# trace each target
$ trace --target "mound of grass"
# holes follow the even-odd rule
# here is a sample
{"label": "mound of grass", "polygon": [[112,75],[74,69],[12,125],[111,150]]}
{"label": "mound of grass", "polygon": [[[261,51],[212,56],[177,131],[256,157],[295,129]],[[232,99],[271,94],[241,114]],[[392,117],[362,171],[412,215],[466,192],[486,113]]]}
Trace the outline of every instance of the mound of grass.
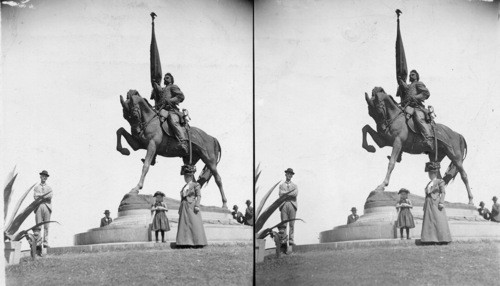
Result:
{"label": "mound of grass", "polygon": [[317,251],[284,255],[278,259],[273,255],[267,256],[264,262],[256,265],[256,285],[496,285],[500,279],[500,244],[486,242],[484,243],[453,243],[449,245],[433,246],[404,246]]}
{"label": "mound of grass", "polygon": [[32,261],[30,258],[23,259],[19,265],[10,266],[6,268],[6,279],[7,285],[236,285],[252,285],[253,265],[253,249],[251,245],[235,245],[230,246],[211,246],[200,249],[175,249],[127,250],[106,252],[54,255]]}

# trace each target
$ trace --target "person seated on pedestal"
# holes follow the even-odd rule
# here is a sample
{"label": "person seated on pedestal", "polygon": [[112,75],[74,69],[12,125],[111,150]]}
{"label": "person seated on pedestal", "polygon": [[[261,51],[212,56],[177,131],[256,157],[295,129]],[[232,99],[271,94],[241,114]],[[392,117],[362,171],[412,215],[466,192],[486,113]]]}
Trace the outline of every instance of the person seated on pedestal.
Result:
{"label": "person seated on pedestal", "polygon": [[105,213],[105,218],[104,216],[101,220],[100,227],[103,227],[108,225],[112,223],[113,220],[112,219],[110,216],[110,212],[109,210],[105,210],[104,215]]}
{"label": "person seated on pedestal", "polygon": [[486,208],[485,207],[484,208],[485,204],[482,200],[479,205],[480,205],[480,209],[479,207],[478,210],[479,213],[484,219],[489,220],[490,220],[490,215],[491,215],[490,211]]}
{"label": "person seated on pedestal", "polygon": [[246,201],[247,208],[245,212],[244,220],[244,224],[252,226],[253,224],[253,219],[254,213],[253,208],[251,205],[251,201],[249,200]]}
{"label": "person seated on pedestal", "polygon": [[353,223],[359,219],[359,215],[357,215],[357,211],[356,207],[352,207],[351,210],[352,214],[348,216],[347,224],[349,224]]}
{"label": "person seated on pedestal", "polygon": [[497,197],[495,196],[492,198],[493,202],[490,218],[491,216],[491,221],[496,222],[500,222],[500,203],[497,202]]}
{"label": "person seated on pedestal", "polygon": [[243,224],[244,222],[244,218],[242,213],[238,211],[238,207],[239,206],[235,205],[233,207],[233,212],[231,213],[234,220],[235,219],[238,223]]}

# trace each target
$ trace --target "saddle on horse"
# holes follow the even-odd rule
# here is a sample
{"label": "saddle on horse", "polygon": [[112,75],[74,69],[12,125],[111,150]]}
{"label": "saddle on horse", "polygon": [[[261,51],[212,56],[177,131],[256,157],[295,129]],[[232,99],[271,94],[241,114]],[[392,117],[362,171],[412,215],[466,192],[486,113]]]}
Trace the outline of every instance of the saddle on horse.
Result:
{"label": "saddle on horse", "polygon": [[[431,112],[423,107],[419,106],[413,107],[407,106],[403,109],[406,115],[408,127],[415,133],[422,135],[422,141],[418,142],[418,143],[422,144],[424,149],[427,149],[427,151],[432,151],[436,147],[434,142],[435,134],[433,127],[434,123],[431,116]],[[413,118],[413,120],[409,119]]]}

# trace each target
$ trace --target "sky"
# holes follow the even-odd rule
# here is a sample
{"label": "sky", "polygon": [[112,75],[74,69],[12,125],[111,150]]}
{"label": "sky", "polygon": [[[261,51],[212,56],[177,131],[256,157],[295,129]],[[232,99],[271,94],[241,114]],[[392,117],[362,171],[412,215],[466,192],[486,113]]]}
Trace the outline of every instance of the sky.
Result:
{"label": "sky", "polygon": [[[295,224],[295,243],[300,244],[318,243],[319,233],[346,223],[351,207],[356,207],[361,216],[366,198],[384,179],[391,147],[379,149],[369,137],[368,142],[376,147],[376,153],[369,153],[361,147],[362,139],[361,129],[366,123],[376,129],[375,121],[369,116],[364,94],[381,85],[389,94],[395,96],[397,85],[395,71],[396,9],[401,9],[401,31],[409,70],[416,69],[431,95],[425,104],[433,106],[437,115],[436,122],[445,124],[465,137],[468,147],[464,167],[468,175],[476,207],[483,200],[490,209],[492,195],[499,195],[500,150],[496,147],[500,137],[500,84],[498,77],[500,70],[500,26],[498,1],[492,3],[477,1],[402,1],[396,0],[376,1],[297,1],[272,0],[255,2],[255,44],[256,160],[263,170],[258,183],[261,189],[255,198],[257,206],[265,192],[275,183],[285,179],[284,169],[291,167],[295,172],[293,180],[299,188],[297,217],[305,220]],[[418,195],[422,195],[429,176],[423,171],[428,156],[403,154],[403,162],[397,163],[386,191],[396,191],[403,187]],[[447,201],[468,203],[466,189],[459,176],[447,188]],[[272,226],[281,219],[277,210],[265,225]],[[444,170],[450,161],[446,158],[442,164]],[[270,197],[275,200],[278,196],[277,189]]]}
{"label": "sky", "polygon": [[[218,0],[154,1],[66,1],[32,1],[25,8],[2,6],[2,55],[1,120],[2,170],[3,178],[15,165],[19,174],[12,200],[13,204],[27,188],[40,180],[38,175],[43,169],[51,173],[47,182],[54,190],[52,219],[60,222],[50,226],[49,244],[54,247],[72,245],[74,235],[99,226],[104,210],[109,209],[115,219],[120,201],[138,182],[146,150],[133,151],[123,139],[123,144],[133,152],[128,158],[116,151],[116,130],[121,127],[130,130],[128,122],[123,118],[119,95],[126,96],[128,89],[136,89],[144,97],[149,99],[150,91],[149,51],[151,38],[151,12],[156,12],[155,29],[163,72],[171,72],[186,98],[180,107],[189,109],[192,125],[202,129],[219,140],[222,148],[222,157],[218,168],[222,178],[229,207],[236,204],[243,208],[246,200],[252,198],[253,163],[252,104],[252,4],[247,1]],[[159,157],[155,166],[150,168],[141,194],[150,194],[160,190],[176,200],[185,180],[179,175],[182,159]],[[211,180],[202,191],[202,205],[222,206],[221,198],[215,181]],[[31,227],[36,222],[33,215],[24,223],[23,228]],[[31,193],[22,206],[26,206],[33,200]],[[204,167],[201,161],[197,164],[198,171]]]}

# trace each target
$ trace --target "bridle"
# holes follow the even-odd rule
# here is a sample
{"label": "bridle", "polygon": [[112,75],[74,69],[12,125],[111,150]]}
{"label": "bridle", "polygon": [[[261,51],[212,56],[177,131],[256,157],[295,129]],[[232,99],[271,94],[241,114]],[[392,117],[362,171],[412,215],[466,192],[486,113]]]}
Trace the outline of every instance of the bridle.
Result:
{"label": "bridle", "polygon": [[375,103],[375,107],[379,110],[381,111],[382,115],[383,125],[381,126],[384,133],[386,133],[392,124],[400,115],[405,114],[406,114],[405,109],[406,105],[403,107],[397,104],[398,108],[400,109],[399,113],[395,116],[391,118],[387,116],[387,110],[384,102],[380,100],[377,99],[377,103]]}

